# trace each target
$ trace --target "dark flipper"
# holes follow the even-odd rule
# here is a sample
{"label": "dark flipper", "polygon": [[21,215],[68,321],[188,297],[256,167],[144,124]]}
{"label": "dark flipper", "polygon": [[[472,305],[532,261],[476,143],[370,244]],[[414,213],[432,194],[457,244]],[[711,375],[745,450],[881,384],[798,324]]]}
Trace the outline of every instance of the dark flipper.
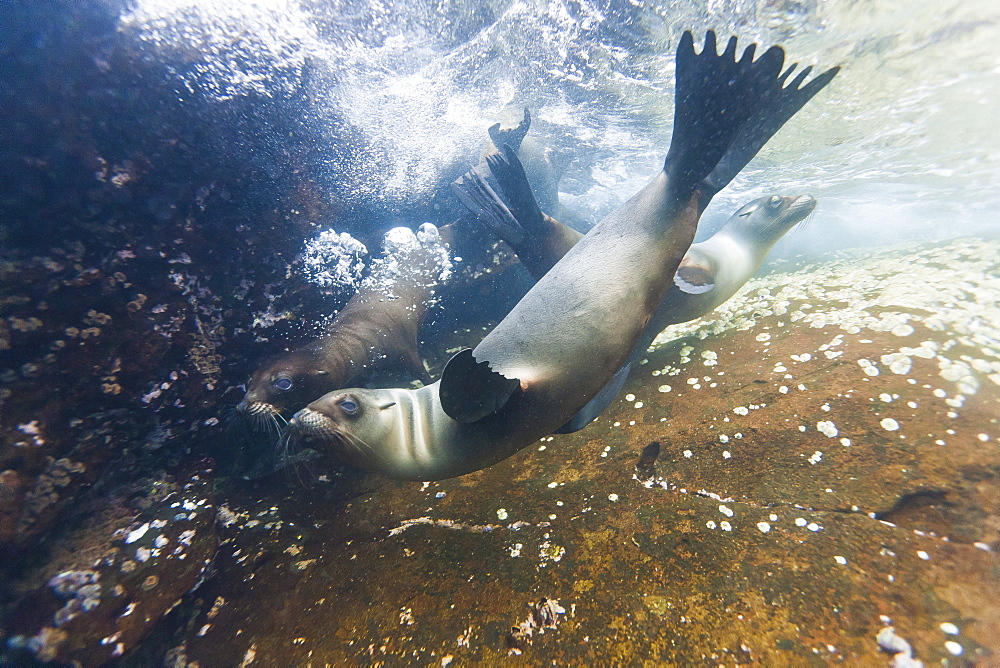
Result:
{"label": "dark flipper", "polygon": [[549,226],[546,222],[529,182],[522,164],[511,146],[503,145],[498,152],[487,156],[486,161],[491,173],[506,197],[511,213],[530,235],[542,239],[549,233]]}
{"label": "dark flipper", "polygon": [[526,237],[526,232],[512,213],[484,179],[475,170],[471,170],[452,183],[452,189],[461,202],[482,221],[499,237],[515,249],[523,243]]}
{"label": "dark flipper", "polygon": [[[773,46],[753,61],[756,45],[750,44],[736,60],[736,37],[730,39],[722,55],[717,54],[715,33],[708,30],[701,53],[695,54],[693,34],[686,30],[677,49],[676,67],[675,115],[670,148],[664,166],[676,196],[685,199],[700,187],[709,197],[736,174],[779,127],[834,75],[828,72],[825,80],[805,94],[794,86],[783,90],[782,85],[791,70],[781,73],[785,54],[781,47]],[[719,182],[705,183],[724,159],[728,166],[719,168]]]}
{"label": "dark flipper", "polygon": [[[490,369],[487,362],[477,362],[473,356],[472,349],[467,348],[454,355],[447,364],[442,374],[440,389],[440,399],[442,408],[449,417],[461,423],[472,423],[497,412],[504,406],[520,385],[518,379],[509,379]],[[459,388],[459,391],[450,391],[446,388]]]}
{"label": "dark flipper", "polygon": [[696,266],[680,266],[674,276],[674,283],[682,292],[693,295],[705,294],[715,288],[714,276],[704,268]]}
{"label": "dark flipper", "polygon": [[513,147],[515,151],[520,149],[520,146],[530,127],[531,117],[528,108],[525,108],[522,121],[514,128],[501,131],[499,122],[488,128],[488,133],[495,147],[499,149],[503,145],[509,145]]}
{"label": "dark flipper", "polygon": [[[800,109],[817,93],[830,82],[839,71],[839,67],[832,68],[817,76],[804,86],[799,88],[813,68],[808,67],[801,71],[788,86],[781,87],[798,64],[792,64],[777,80],[777,90],[774,96],[769,99],[766,106],[749,119],[728,150],[705,181],[712,196],[727,185],[746,165],[772,136]],[[708,206],[706,200],[702,206]]]}
{"label": "dark flipper", "polygon": [[596,396],[579,411],[564,425],[553,433],[562,434],[572,433],[582,429],[599,416],[610,404],[616,398],[623,386],[631,367],[631,362],[622,367],[600,391]]}

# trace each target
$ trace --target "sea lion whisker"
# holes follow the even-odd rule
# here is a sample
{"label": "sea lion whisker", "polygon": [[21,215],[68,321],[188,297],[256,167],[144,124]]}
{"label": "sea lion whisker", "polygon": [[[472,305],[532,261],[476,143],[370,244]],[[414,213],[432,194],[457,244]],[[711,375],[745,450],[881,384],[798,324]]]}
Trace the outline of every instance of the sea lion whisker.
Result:
{"label": "sea lion whisker", "polygon": [[[308,462],[299,456],[299,450],[296,446],[297,442],[290,430],[285,430],[285,443],[284,450],[281,455],[284,465],[286,478],[290,479],[291,477],[288,471],[289,467],[294,471],[296,483],[305,488],[312,487],[307,478],[314,478],[315,476],[309,467]],[[306,469],[308,474],[305,478],[302,474],[302,468]]]}
{"label": "sea lion whisker", "polygon": [[337,429],[332,435],[336,439],[340,441],[342,445],[350,446],[360,451],[369,453],[378,461],[384,465],[388,463],[384,456],[371,446],[361,439],[352,434]]}
{"label": "sea lion whisker", "polygon": [[296,441],[295,436],[292,429],[283,429],[276,445],[275,451],[276,467],[283,468],[286,479],[291,481],[291,474],[288,470],[290,466],[294,470],[296,481],[303,487],[309,488],[309,486],[299,470],[300,462],[296,459],[294,450]]}
{"label": "sea lion whisker", "polygon": [[245,423],[249,426],[251,430],[256,432],[265,431],[270,431],[267,422],[269,415],[268,413],[257,408],[257,405],[252,405],[244,411],[240,411]]}
{"label": "sea lion whisker", "polygon": [[815,208],[803,217],[790,228],[790,235],[799,235],[801,232],[813,218],[815,214]]}
{"label": "sea lion whisker", "polygon": [[232,438],[235,436],[241,436],[245,434],[246,426],[246,422],[242,414],[234,407],[228,407],[223,416],[223,432],[227,438]]}
{"label": "sea lion whisker", "polygon": [[286,426],[288,422],[284,421],[284,419],[279,413],[275,413],[268,416],[269,420],[268,419],[269,431],[272,426],[275,434],[280,434],[283,430],[282,424],[279,422],[279,418]]}

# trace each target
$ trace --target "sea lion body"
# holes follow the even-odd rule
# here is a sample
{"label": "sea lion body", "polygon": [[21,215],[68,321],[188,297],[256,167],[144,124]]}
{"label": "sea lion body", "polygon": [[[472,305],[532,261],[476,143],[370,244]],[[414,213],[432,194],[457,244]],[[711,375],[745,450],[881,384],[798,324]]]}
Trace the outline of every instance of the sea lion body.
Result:
{"label": "sea lion body", "polygon": [[[399,365],[410,370],[417,378],[430,382],[418,350],[418,331],[446,271],[447,253],[434,226],[425,223],[417,236],[405,228],[397,228],[387,235],[387,250],[380,264],[373,263],[372,274],[361,285],[330,325],[325,335],[298,349],[276,356],[257,369],[251,377],[246,395],[236,408],[250,419],[275,419],[283,412],[300,408],[327,392],[345,386],[376,368]],[[399,239],[393,246],[390,237],[394,232]]]}
{"label": "sea lion body", "polygon": [[659,329],[653,335],[669,325],[688,321],[707,315],[734,295],[756,272],[764,262],[768,252],[783,235],[812,212],[817,204],[812,196],[773,196],[758,199],[743,206],[709,239],[692,245],[675,274],[674,281],[651,324]]}
{"label": "sea lion body", "polygon": [[788,89],[781,87],[792,69],[782,74],[783,51],[775,46],[753,61],[754,46],[748,47],[737,62],[735,37],[721,56],[716,53],[715,34],[709,31],[701,54],[694,54],[692,33],[685,33],[677,50],[674,132],[663,170],[642,190],[600,222],[561,258],[474,350],[460,352],[448,363],[440,381],[419,390],[341,390],[321,397],[290,420],[290,435],[297,439],[317,438],[336,447],[339,455],[364,468],[397,478],[430,480],[461,475],[495,463],[565,425],[618,376],[665,293],[694,236],[699,216],[713,194],[731,180],[781,125],[836,73],[831,70],[800,90],[801,74]]}
{"label": "sea lion body", "polygon": [[620,368],[661,299],[668,283],[664,278],[672,276],[695,235],[698,218],[697,194],[685,198],[675,191],[666,172],[662,172],[633,197],[602,221],[537,282],[510,314],[495,327],[472,352],[474,358],[508,379],[517,379],[529,405],[520,418],[531,441],[556,430],[595,395]]}

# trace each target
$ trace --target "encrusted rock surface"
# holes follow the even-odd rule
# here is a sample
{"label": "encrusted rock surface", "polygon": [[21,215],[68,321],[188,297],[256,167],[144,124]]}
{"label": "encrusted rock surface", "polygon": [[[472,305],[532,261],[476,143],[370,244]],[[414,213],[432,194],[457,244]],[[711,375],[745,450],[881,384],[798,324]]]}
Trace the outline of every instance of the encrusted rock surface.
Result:
{"label": "encrusted rock surface", "polygon": [[40,661],[77,662],[83,665],[103,664],[132,650],[175,607],[208,576],[217,546],[216,515],[211,486],[211,470],[206,462],[182,484],[164,485],[172,489],[136,517],[115,517],[113,511],[103,520],[80,528],[61,542],[61,556],[43,565],[32,578],[43,583],[24,593],[11,618],[7,658],[16,661],[30,657]]}
{"label": "encrusted rock surface", "polygon": [[[212,666],[238,658],[261,663],[460,663],[503,660],[514,647],[526,663],[616,664],[637,662],[885,665],[901,638],[916,661],[954,665],[986,664],[997,657],[1000,612],[995,600],[1000,570],[1000,330],[999,243],[974,240],[841,260],[757,279],[715,316],[669,331],[634,372],[618,401],[595,423],[575,435],[552,437],[483,472],[435,484],[356,480],[352,499],[333,495],[340,481],[234,492],[227,497],[217,576],[206,584],[170,656]],[[511,646],[510,634],[547,600],[564,610],[542,633]]]}

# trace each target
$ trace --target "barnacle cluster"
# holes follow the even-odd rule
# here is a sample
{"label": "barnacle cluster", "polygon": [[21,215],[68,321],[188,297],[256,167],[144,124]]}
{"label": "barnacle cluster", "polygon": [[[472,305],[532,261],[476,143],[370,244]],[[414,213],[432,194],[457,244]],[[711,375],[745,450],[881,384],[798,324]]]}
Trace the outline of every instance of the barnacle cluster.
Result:
{"label": "barnacle cluster", "polygon": [[31,317],[24,319],[12,316],[7,319],[9,322],[11,328],[19,332],[30,332],[38,329],[42,327],[43,323],[38,317]]}
{"label": "barnacle cluster", "polygon": [[507,637],[508,655],[521,655],[526,647],[530,643],[534,633],[544,634],[546,630],[555,630],[560,622],[559,615],[563,615],[567,612],[559,603],[558,599],[543,598],[537,602],[529,605],[530,613],[527,618],[516,626],[512,627]]}
{"label": "barnacle cluster", "polygon": [[[887,251],[874,257],[847,258],[786,273],[775,273],[751,279],[737,295],[715,311],[715,317],[669,326],[656,338],[651,350],[688,335],[703,340],[731,330],[749,330],[761,317],[776,316],[817,329],[839,329],[847,334],[888,333],[906,343],[931,332],[943,332],[945,344],[924,341],[915,346],[901,345],[896,352],[883,355],[877,360],[894,374],[907,375],[914,357],[937,360],[942,378],[953,383],[962,396],[975,394],[984,380],[1000,386],[999,314],[990,287],[997,281],[995,259],[1000,249],[1000,242],[960,239],[943,246],[914,246],[898,251]],[[870,378],[882,373],[876,360],[861,359],[859,363]],[[680,370],[664,368],[659,374],[675,375]],[[766,342],[772,335],[762,332],[756,340]],[[824,350],[824,355],[831,360],[840,353]],[[682,351],[682,362],[686,362],[684,352],[694,349],[687,346]]]}
{"label": "barnacle cluster", "polygon": [[60,626],[74,618],[81,612],[87,612],[97,607],[101,600],[101,587],[99,583],[99,573],[93,570],[75,570],[60,573],[49,580],[48,585],[55,593],[66,600],[66,604],[55,613],[54,620],[56,626]]}
{"label": "barnacle cluster", "polygon": [[224,330],[220,323],[212,327],[206,327],[200,318],[196,314],[195,319],[198,329],[190,334],[192,344],[188,351],[192,362],[195,367],[205,378],[206,386],[210,389],[214,389],[218,382],[218,375],[221,371],[220,364],[224,358],[217,352],[216,339],[221,340]]}
{"label": "barnacle cluster", "polygon": [[35,522],[39,514],[45,509],[59,500],[59,490],[66,487],[70,484],[72,475],[80,474],[86,471],[85,465],[65,458],[55,459],[50,457],[48,467],[38,478],[33,489],[29,492],[19,524],[18,531],[22,531]]}

